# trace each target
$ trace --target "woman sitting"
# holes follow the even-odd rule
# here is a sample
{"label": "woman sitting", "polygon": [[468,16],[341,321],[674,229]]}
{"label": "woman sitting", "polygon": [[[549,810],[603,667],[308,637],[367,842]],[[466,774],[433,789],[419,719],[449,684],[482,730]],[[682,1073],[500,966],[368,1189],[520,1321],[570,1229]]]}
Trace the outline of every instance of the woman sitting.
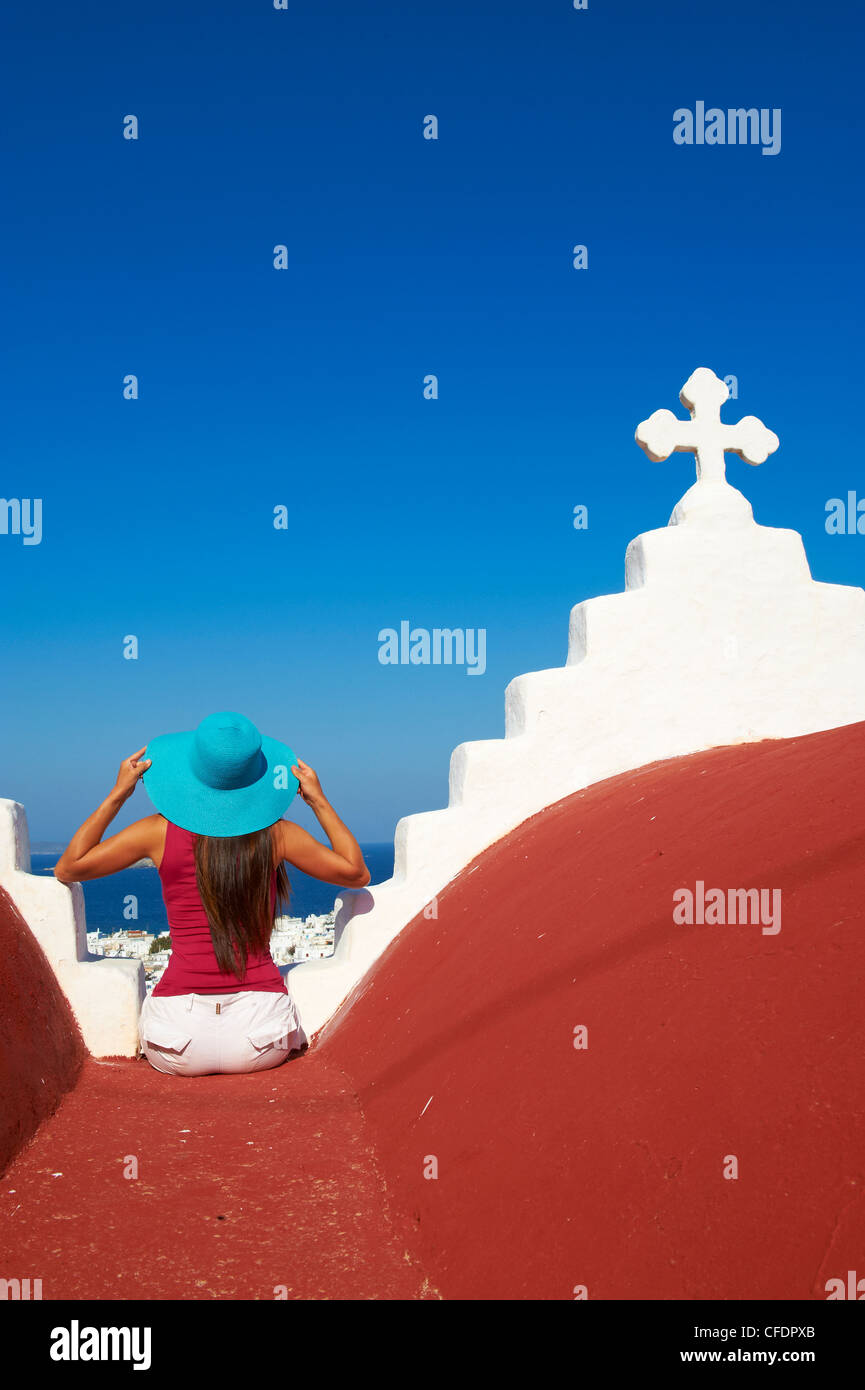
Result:
{"label": "woman sitting", "polygon": [[[112,875],[147,857],[159,871],[173,949],[167,969],[142,1007],[139,1022],[140,1050],[155,1069],[171,1074],[194,1075],[269,1069],[303,1052],[308,1044],[293,998],[270,953],[269,942],[279,904],[288,903],[289,885],[284,864],[292,864],[308,875],[339,886],[363,887],[371,879],[358,844],[324,796],[316,773],[282,742],[263,736],[245,716],[230,712],[209,715],[194,732],[161,735],[122,763],[113,792],[76,832],[53,872],[65,884]],[[157,811],[102,842],[101,836],[141,779]],[[314,812],[332,847],[327,848],[302,828],[282,818],[297,791]]]}

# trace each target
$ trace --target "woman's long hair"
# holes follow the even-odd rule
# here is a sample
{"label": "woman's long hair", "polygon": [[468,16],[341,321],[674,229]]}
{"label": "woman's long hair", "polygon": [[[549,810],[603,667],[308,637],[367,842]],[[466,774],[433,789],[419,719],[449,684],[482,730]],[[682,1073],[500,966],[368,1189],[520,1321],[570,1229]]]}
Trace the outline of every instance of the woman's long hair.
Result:
{"label": "woman's long hair", "polygon": [[272,826],[259,831],[240,836],[219,838],[197,835],[195,842],[195,861],[197,886],[208,920],[217,963],[223,972],[236,974],[242,983],[245,976],[248,956],[268,951],[272,929],[281,904],[288,906],[290,887],[284,862],[276,868],[276,899],[271,909],[270,888],[274,872]]}

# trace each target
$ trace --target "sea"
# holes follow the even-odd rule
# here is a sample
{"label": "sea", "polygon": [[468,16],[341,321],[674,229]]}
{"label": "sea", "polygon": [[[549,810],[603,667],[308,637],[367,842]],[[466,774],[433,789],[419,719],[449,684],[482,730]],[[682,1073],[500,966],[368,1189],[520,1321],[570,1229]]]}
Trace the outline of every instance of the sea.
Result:
{"label": "sea", "polygon": [[[91,880],[81,884],[85,897],[87,929],[109,935],[121,928],[141,930],[158,935],[169,932],[158,871],[150,865],[126,869],[104,878]],[[321,915],[332,910],[339,888],[310,877],[286,864],[291,890],[291,899],[284,915],[303,918],[310,914]],[[371,885],[392,877],[394,864],[393,842],[360,845],[371,876]],[[31,873],[51,875],[61,851],[51,852],[33,852],[31,856]]]}

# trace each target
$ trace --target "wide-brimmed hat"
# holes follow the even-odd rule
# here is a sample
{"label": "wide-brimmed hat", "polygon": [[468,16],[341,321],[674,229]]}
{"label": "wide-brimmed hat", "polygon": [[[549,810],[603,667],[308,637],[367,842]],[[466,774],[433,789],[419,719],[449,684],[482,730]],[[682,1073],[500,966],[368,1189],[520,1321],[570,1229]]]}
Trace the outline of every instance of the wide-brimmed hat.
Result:
{"label": "wide-brimmed hat", "polygon": [[194,731],[161,735],[148,743],[142,760],[151,759],[151,765],[141,779],[154,806],[166,819],[193,833],[221,838],[247,834],[265,828],[281,818],[297,792],[299,784],[291,769],[298,762],[290,747],[279,741],[262,735],[250,720],[235,712],[209,714]]}

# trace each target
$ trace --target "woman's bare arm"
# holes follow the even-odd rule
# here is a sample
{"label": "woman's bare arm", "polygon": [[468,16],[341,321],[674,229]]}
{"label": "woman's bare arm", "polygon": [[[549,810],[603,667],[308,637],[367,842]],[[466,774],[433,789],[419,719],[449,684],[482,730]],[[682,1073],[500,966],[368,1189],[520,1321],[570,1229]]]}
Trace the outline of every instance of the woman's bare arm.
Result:
{"label": "woman's bare arm", "polygon": [[146,857],[159,858],[164,821],[160,815],[151,815],[127,827],[102,843],[101,837],[122,806],[134,790],[139,779],[150,765],[150,760],[137,761],[145,750],[143,748],[122,763],[114,788],[93,814],[79,827],[54,869],[55,878],[65,883],[81,882],[115,873]]}
{"label": "woman's bare arm", "polygon": [[358,843],[324,795],[317,776],[312,768],[299,759],[292,771],[299,781],[299,794],[314,812],[331,845],[328,849],[301,827],[289,821],[278,821],[276,828],[276,850],[278,858],[286,860],[310,876],[339,886],[362,887],[369,883],[371,877]]}

